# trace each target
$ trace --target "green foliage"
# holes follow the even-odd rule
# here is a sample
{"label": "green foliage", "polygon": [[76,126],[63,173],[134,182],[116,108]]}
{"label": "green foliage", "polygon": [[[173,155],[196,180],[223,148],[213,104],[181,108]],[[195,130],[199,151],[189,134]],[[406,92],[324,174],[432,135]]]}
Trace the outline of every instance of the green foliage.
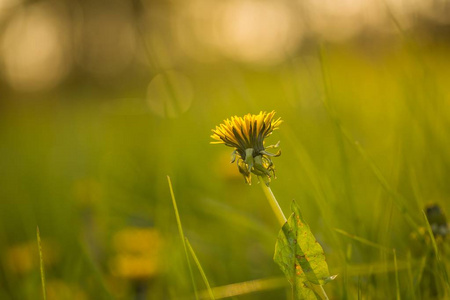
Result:
{"label": "green foliage", "polygon": [[275,248],[274,260],[285,274],[292,286],[293,292],[295,299],[321,299],[312,289],[312,285],[323,285],[334,279],[337,276],[330,276],[323,249],[316,240],[309,227],[303,218],[300,212],[299,206],[293,201],[291,207],[292,213],[288,220],[279,232],[278,239]]}
{"label": "green foliage", "polygon": [[[184,232],[193,246],[216,299],[229,295],[248,300],[285,299],[288,282],[276,264],[271,262],[278,221],[262,197],[260,187],[244,185],[241,175],[229,161],[230,150],[209,145],[211,128],[226,117],[274,109],[284,122],[267,144],[281,140],[283,153],[276,163],[276,178],[271,183],[282,209],[288,213],[291,198],[302,199],[301,212],[325,250],[330,273],[339,275],[339,279],[325,287],[330,299],[392,299],[399,291],[403,299],[448,299],[449,291],[442,268],[450,269],[450,236],[436,238],[439,256],[437,260],[431,235],[412,226],[405,217],[409,216],[421,226],[425,225],[422,210],[430,201],[439,204],[445,214],[449,215],[450,134],[450,65],[448,44],[420,46],[422,60],[418,60],[397,40],[394,46],[374,48],[369,53],[357,45],[325,45],[326,55],[324,62],[328,80],[328,102],[336,118],[330,118],[321,100],[324,95],[320,61],[313,50],[292,54],[291,60],[266,68],[254,68],[229,62],[178,65],[177,70],[191,80],[195,94],[191,108],[173,119],[152,114],[144,95],[150,80],[137,81],[130,70],[130,80],[143,86],[120,85],[121,93],[108,84],[100,84],[107,93],[90,94],[90,88],[69,84],[60,90],[31,99],[26,95],[8,100],[8,93],[2,94],[0,114],[0,299],[35,299],[42,294],[39,258],[36,247],[36,223],[40,227],[48,299],[71,299],[70,295],[83,294],[85,299],[136,299],[138,290],[135,279],[117,275],[111,267],[117,254],[113,246],[116,234],[126,227],[152,228],[160,233],[164,255],[156,258],[162,266],[159,271],[141,281],[147,284],[146,294],[156,299],[182,299],[194,294],[165,176],[171,174]],[[193,261],[189,256],[198,287],[200,299],[210,297]],[[395,247],[398,268],[394,268],[392,251]],[[130,247],[145,241],[130,241]]]}

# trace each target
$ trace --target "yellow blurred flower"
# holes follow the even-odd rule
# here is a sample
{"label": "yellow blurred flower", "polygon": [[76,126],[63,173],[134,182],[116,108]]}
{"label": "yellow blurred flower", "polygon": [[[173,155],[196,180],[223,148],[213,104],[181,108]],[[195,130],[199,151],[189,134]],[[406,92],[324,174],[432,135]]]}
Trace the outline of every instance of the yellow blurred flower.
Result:
{"label": "yellow blurred flower", "polygon": [[47,299],[52,300],[64,299],[83,300],[87,300],[88,298],[85,292],[79,287],[65,282],[61,280],[49,280],[46,284]]}
{"label": "yellow blurred flower", "polygon": [[[22,243],[11,246],[5,251],[4,258],[6,262],[7,267],[12,273],[19,274],[24,274],[34,269],[39,268],[39,257],[38,246],[36,241],[32,240],[32,241]],[[59,255],[58,246],[54,242],[47,240],[42,240],[42,250],[44,258],[44,264],[47,266],[53,265],[59,259]]]}
{"label": "yellow blurred flower", "polygon": [[153,228],[143,228],[129,227],[122,230],[115,234],[113,241],[113,246],[116,252],[116,254],[110,262],[110,268],[113,274],[113,275],[130,279],[143,279],[155,276],[161,271],[161,267],[159,263],[161,255],[162,241],[159,231]]}
{"label": "yellow blurred flower", "polygon": [[251,173],[264,178],[268,184],[272,176],[275,177],[275,169],[271,157],[275,157],[281,155],[280,151],[274,154],[266,151],[269,148],[277,148],[279,144],[265,147],[264,143],[265,138],[271,135],[273,131],[277,129],[282,121],[280,118],[274,120],[275,110],[269,113],[261,112],[257,115],[248,114],[243,117],[239,117],[235,116],[227,119],[213,130],[211,137],[215,140],[212,144],[224,144],[235,149],[232,154],[232,163],[236,161],[239,171],[244,177],[246,183],[251,184]]}

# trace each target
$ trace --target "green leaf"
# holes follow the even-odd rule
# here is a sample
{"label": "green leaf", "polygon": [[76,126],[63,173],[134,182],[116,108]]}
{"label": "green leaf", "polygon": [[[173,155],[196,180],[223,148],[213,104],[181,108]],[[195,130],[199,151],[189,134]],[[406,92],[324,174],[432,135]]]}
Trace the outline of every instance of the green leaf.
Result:
{"label": "green leaf", "polygon": [[275,248],[274,261],[278,264],[292,286],[295,299],[321,299],[312,289],[312,284],[319,285],[323,285],[334,279],[337,276],[330,276],[324,253],[322,248],[313,235],[308,225],[304,220],[297,205],[294,200],[291,207],[292,213],[288,220],[280,230]]}
{"label": "green leaf", "polygon": [[295,279],[296,283],[292,285],[292,289],[293,297],[294,299],[315,300],[322,300],[322,297],[315,292],[311,286],[311,285],[304,281],[304,278],[300,278],[303,276],[299,276]]}

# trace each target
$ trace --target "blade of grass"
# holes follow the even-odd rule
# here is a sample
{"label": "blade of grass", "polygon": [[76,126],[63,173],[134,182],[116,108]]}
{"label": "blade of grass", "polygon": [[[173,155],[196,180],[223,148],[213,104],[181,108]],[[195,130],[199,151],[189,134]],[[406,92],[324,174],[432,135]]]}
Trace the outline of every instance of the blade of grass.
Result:
{"label": "blade of grass", "polygon": [[210,299],[214,300],[215,298],[210,286],[209,282],[203,269],[188,239],[185,236],[185,240],[187,247],[191,254],[198,269],[207,288],[207,289],[209,296]]}
{"label": "blade of grass", "polygon": [[405,205],[406,201],[403,196],[393,189],[390,185],[385,177],[381,171],[372,159],[368,155],[364,149],[359,142],[354,140],[349,132],[340,124],[339,127],[342,131],[344,136],[347,140],[356,150],[360,154],[363,159],[368,165],[378,181],[383,188],[392,198],[397,207],[402,214],[405,218],[405,219],[412,228],[418,229],[419,227],[418,223],[414,220],[409,211]]}
{"label": "blade of grass", "polygon": [[419,290],[420,286],[420,281],[421,283],[423,275],[425,268],[427,259],[426,255],[424,256],[423,256],[421,260],[415,276],[414,284],[415,288],[414,290],[415,292]]}
{"label": "blade of grass", "polygon": [[437,259],[440,260],[440,257],[437,245],[428,219],[424,210],[422,210],[423,216],[426,222],[426,227],[432,243],[433,249],[435,253]]}
{"label": "blade of grass", "polygon": [[345,264],[342,265],[342,272],[341,274],[343,283],[342,286],[342,294],[341,298],[344,299],[348,299],[349,297],[349,292],[351,287],[349,275],[348,277],[348,265],[350,262],[352,258],[353,250],[351,243],[347,243],[346,251]]}
{"label": "blade of grass", "polygon": [[[368,156],[366,152],[361,146],[344,127],[336,114],[330,105],[329,101],[329,97],[327,94],[324,98],[322,96],[324,108],[332,121],[337,127],[341,133],[344,138],[349,142],[363,158],[370,168],[372,172],[375,176],[381,185],[392,198],[402,214],[403,214],[406,220],[413,228],[418,229],[419,227],[418,223],[414,220],[406,206],[406,200],[397,192],[392,188],[386,179],[381,171],[372,159]],[[322,72],[326,73],[325,64],[325,59],[324,50],[322,46],[319,53],[319,58],[322,68]],[[328,93],[329,88],[329,84],[327,80],[327,75],[323,73],[323,78],[324,84]]]}
{"label": "blade of grass", "polygon": [[96,289],[105,293],[105,297],[112,299],[113,297],[107,283],[106,282],[99,264],[92,256],[92,255],[87,247],[88,246],[80,241],[79,245],[80,249],[80,253],[81,255],[86,261],[89,265],[91,269],[89,272],[96,280]]}
{"label": "blade of grass", "polygon": [[[211,289],[216,299],[228,298],[261,291],[272,290],[284,287],[289,287],[288,283],[284,277],[276,277],[274,278],[260,279],[237,283],[230,284],[222,286],[213,287]],[[368,264],[361,267],[357,266],[354,267],[358,267],[358,271],[352,272],[352,276],[358,276],[359,280],[362,275],[367,275],[366,272],[359,271],[368,268]],[[209,297],[209,290],[204,290],[200,292],[200,299],[204,299]],[[403,268],[406,268],[406,263],[403,263]],[[360,280],[358,281],[359,289],[361,284]],[[361,289],[357,292],[361,295],[362,290]],[[381,273],[382,270],[379,271],[374,273]],[[290,289],[288,293],[290,295]],[[391,272],[394,268],[393,266]]]}
{"label": "blade of grass", "polygon": [[346,231],[336,228],[334,228],[335,231],[341,234],[359,242],[366,245],[377,248],[384,251],[391,251],[390,249],[376,243],[372,242],[368,240],[357,236],[346,232]]}
{"label": "blade of grass", "polygon": [[173,190],[173,188],[170,177],[168,175],[167,177],[168,183],[172,200],[173,205],[176,218],[178,227],[178,229],[183,246],[186,257],[187,262],[193,287],[194,291],[195,297],[198,300],[199,298],[192,269],[189,257],[185,238],[177,206]]}
{"label": "blade of grass", "polygon": [[417,208],[418,209],[422,209],[425,205],[422,194],[419,188],[421,186],[415,170],[412,166],[409,170],[409,173],[410,185],[412,188],[413,195],[416,202]]}
{"label": "blade of grass", "polygon": [[391,250],[393,251],[394,262],[395,272],[396,290],[396,299],[399,300],[401,299],[400,289],[398,273],[398,269],[397,260],[396,251],[395,249]]}
{"label": "blade of grass", "polygon": [[408,263],[407,268],[408,278],[410,286],[409,288],[410,294],[410,296],[409,296],[411,300],[415,300],[416,298],[414,287],[414,283],[412,271],[412,260],[411,253],[409,250],[407,253],[407,261]]}
{"label": "blade of grass", "polygon": [[37,236],[37,240],[39,253],[40,263],[40,269],[41,283],[42,287],[43,299],[45,300],[47,299],[46,294],[45,274],[44,268],[43,257],[41,241],[39,228],[37,225],[37,231],[36,229]]}
{"label": "blade of grass", "polygon": [[[328,203],[335,201],[335,196],[333,190],[330,186],[328,181],[320,173],[314,164],[310,156],[302,143],[298,139],[293,129],[286,124],[284,125],[283,137],[292,145],[293,149],[295,149],[294,154],[298,164],[305,173],[309,181],[313,187],[314,198],[317,202],[325,227],[331,229],[337,220],[334,223],[335,214]],[[343,245],[335,232],[331,230],[327,230],[326,233],[330,233],[329,235],[334,245],[338,245],[336,248],[341,260],[345,260],[345,253]]]}
{"label": "blade of grass", "polygon": [[358,276],[358,283],[357,285],[358,291],[357,295],[358,293],[358,298],[356,299],[360,300],[362,299],[362,295],[361,282],[361,276]]}
{"label": "blade of grass", "polygon": [[[348,267],[348,272],[349,276],[371,276],[375,274],[385,274],[388,272],[394,272],[395,268],[394,261],[390,260],[385,261],[380,261],[368,264],[358,264],[356,265],[348,264],[347,269]],[[407,270],[409,261],[397,261],[397,270]],[[414,260],[414,266],[419,266],[420,262]],[[337,272],[341,270],[340,268],[332,271]],[[386,253],[385,251],[381,253]]]}
{"label": "blade of grass", "polygon": [[444,263],[441,259],[437,244],[428,219],[424,210],[422,210],[423,216],[425,218],[427,230],[429,234],[435,254],[437,262],[438,262],[438,268],[441,274],[447,288],[450,292],[450,286],[447,271]]}
{"label": "blade of grass", "polygon": [[324,97],[322,97],[322,102],[326,110],[330,114],[333,125],[333,128],[336,134],[337,143],[340,162],[341,164],[345,194],[351,207],[355,207],[354,198],[352,192],[352,185],[350,176],[348,156],[347,156],[345,148],[345,142],[342,131],[340,129],[340,124],[339,120],[336,115],[336,113],[331,105],[331,98],[332,93],[331,88],[332,88],[331,81],[326,70],[323,57],[324,55],[324,49],[322,44],[319,50],[320,63],[322,79],[323,86],[324,92]]}
{"label": "blade of grass", "polygon": [[[278,277],[274,278],[269,278],[259,279],[248,281],[230,284],[222,286],[214,287],[213,286],[212,291],[216,297],[216,299],[229,298],[251,293],[272,290],[280,288],[289,286],[289,284],[284,277]],[[201,299],[206,298],[209,293],[208,291],[200,291]]]}

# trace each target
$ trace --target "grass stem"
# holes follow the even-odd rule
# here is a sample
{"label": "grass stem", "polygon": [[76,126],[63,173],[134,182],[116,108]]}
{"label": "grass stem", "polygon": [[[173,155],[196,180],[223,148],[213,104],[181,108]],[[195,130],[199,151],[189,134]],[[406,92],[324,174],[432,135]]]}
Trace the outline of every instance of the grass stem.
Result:
{"label": "grass stem", "polygon": [[396,251],[397,250],[393,249],[394,263],[395,269],[395,273],[396,291],[396,298],[397,300],[401,300],[400,288],[399,281],[398,271],[397,258]]}
{"label": "grass stem", "polygon": [[446,288],[450,291],[450,284],[445,264],[442,260],[440,255],[436,241],[432,229],[425,211],[422,210],[422,213],[425,220],[427,230],[431,240],[436,259],[438,263],[438,269],[441,274],[445,284]]}
{"label": "grass stem", "polygon": [[211,288],[209,282],[203,269],[189,241],[186,237],[185,240],[185,241],[189,251],[190,251],[191,255],[192,256],[194,260],[205,284],[208,292],[209,297],[211,300],[215,300],[215,298]]}
{"label": "grass stem", "polygon": [[169,176],[167,176],[170,192],[175,213],[178,227],[178,230],[182,241],[184,250],[186,257],[189,270],[192,283],[194,291],[195,297],[197,300],[199,299],[194,277],[188,253],[185,237],[184,235],[180,217],[179,214],[175,198],[172,185],[171,180]]}
{"label": "grass stem", "polygon": [[335,231],[341,234],[359,242],[366,245],[377,248],[384,251],[388,252],[392,251],[390,249],[379,244],[373,242],[366,239],[349,233],[343,230],[336,228],[334,228]]}
{"label": "grass stem", "polygon": [[44,268],[43,257],[41,241],[39,227],[37,227],[37,240],[39,253],[40,263],[40,267],[41,283],[42,287],[43,299],[45,300],[47,299],[46,294],[46,290],[45,275]]}

